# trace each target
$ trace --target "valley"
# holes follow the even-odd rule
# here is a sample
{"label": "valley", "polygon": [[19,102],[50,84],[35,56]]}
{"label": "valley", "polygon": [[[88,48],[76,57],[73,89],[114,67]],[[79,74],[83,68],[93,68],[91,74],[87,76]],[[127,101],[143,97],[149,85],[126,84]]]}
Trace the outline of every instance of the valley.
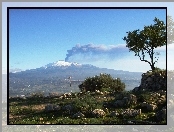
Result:
{"label": "valley", "polygon": [[[87,77],[91,77],[97,75],[101,73],[105,73],[109,74],[115,78],[120,78],[126,85],[126,90],[130,90],[140,85],[141,72],[130,72],[126,71],[109,69],[105,68],[99,68],[92,65],[86,64],[71,63],[69,62],[59,61],[57,62],[48,64],[48,65],[38,68],[19,72],[11,73],[9,73],[9,96],[12,97],[24,95],[29,95],[29,94],[37,92],[42,93],[46,96],[51,92],[58,92],[62,93],[69,92],[79,92],[79,90],[78,85],[82,83]],[[70,85],[70,81],[71,83],[71,88]]]}

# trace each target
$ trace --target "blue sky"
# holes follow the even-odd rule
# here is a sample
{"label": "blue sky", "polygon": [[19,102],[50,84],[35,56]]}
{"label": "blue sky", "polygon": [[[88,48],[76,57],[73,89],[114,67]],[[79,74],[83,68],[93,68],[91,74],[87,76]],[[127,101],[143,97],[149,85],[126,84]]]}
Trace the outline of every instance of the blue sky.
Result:
{"label": "blue sky", "polygon": [[[144,62],[140,62],[139,58],[132,53],[125,47],[125,43],[122,39],[126,34],[127,31],[132,31],[136,29],[143,29],[143,26],[153,24],[153,19],[156,17],[164,21],[166,20],[166,14],[165,10],[161,10],[127,9],[104,10],[80,9],[60,9],[52,10],[40,9],[36,10],[30,9],[31,10],[25,9],[11,9],[9,22],[10,26],[10,37],[9,50],[10,56],[9,60],[10,64],[10,69],[18,68],[24,70],[37,68],[46,65],[46,64],[60,60],[64,60],[66,58],[67,50],[72,50],[72,48],[80,47],[84,47],[90,44],[90,48],[92,47],[101,51],[108,51],[106,52],[101,52],[101,54],[97,54],[79,53],[72,55],[68,60],[81,63],[89,63],[100,67],[104,67],[118,70],[135,71],[145,71],[150,69],[150,66]],[[158,64],[159,67],[164,68],[166,63],[165,56],[165,47],[163,47],[161,51],[161,55],[159,56],[161,60]],[[114,52],[110,53],[114,47],[115,48]]]}

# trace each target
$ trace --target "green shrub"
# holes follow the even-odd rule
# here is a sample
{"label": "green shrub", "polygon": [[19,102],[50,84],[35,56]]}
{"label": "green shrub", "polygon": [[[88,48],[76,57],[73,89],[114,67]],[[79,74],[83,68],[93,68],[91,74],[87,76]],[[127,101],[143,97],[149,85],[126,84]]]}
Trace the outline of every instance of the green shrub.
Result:
{"label": "green shrub", "polygon": [[96,98],[90,95],[86,95],[82,96],[79,100],[79,98],[74,99],[73,101],[73,105],[75,109],[75,112],[79,112],[79,111],[86,115],[87,117],[90,116],[91,116],[91,111],[95,109],[101,109],[103,107],[103,103],[98,100],[96,100]]}
{"label": "green shrub", "polygon": [[102,89],[109,89],[108,91],[110,90],[115,92],[119,92],[125,90],[125,84],[121,82],[120,78],[115,78],[117,79],[112,78],[110,74],[101,74],[98,76],[90,77],[86,78],[84,82],[83,83],[79,85],[79,89],[82,91],[89,91],[94,92],[96,90],[102,91]]}
{"label": "green shrub", "polygon": [[168,72],[164,69],[161,69],[156,67],[155,70],[151,70],[147,71],[148,75],[157,74],[161,74],[162,76],[166,76],[166,72]]}

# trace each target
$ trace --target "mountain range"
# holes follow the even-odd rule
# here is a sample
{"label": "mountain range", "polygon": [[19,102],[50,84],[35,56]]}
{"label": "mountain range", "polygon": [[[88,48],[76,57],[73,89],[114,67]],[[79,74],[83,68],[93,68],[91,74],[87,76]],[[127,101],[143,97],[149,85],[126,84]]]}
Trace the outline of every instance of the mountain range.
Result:
{"label": "mountain range", "polygon": [[[112,77],[116,78],[120,78],[127,85],[126,89],[132,89],[140,83],[140,81],[142,73],[140,72],[132,72],[120,70],[109,69],[105,68],[101,68],[88,64],[81,64],[74,62],[66,62],[62,60],[56,62],[50,63],[46,65],[39,68],[33,69],[17,72],[10,72],[9,75],[9,95],[23,94],[28,93],[39,91],[46,92],[46,93],[59,91],[60,92],[67,92],[71,90],[72,91],[79,91],[78,86],[85,78],[90,77],[104,73],[110,74]],[[72,86],[70,89],[69,85],[70,77],[72,82]]]}

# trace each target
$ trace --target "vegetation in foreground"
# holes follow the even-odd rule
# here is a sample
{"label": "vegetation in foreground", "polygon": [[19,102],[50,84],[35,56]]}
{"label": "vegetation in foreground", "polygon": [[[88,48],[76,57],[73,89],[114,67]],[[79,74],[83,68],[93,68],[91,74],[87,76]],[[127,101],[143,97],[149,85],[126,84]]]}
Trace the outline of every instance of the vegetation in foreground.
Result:
{"label": "vegetation in foreground", "polygon": [[[166,106],[166,99],[162,100],[159,102],[158,91],[141,91],[137,92],[124,90],[125,86],[119,79],[116,82],[110,75],[105,74],[101,75],[86,79],[83,85],[78,86],[82,92],[60,94],[58,93],[50,94],[50,96],[45,97],[40,93],[36,93],[28,97],[21,97],[9,98],[9,124],[166,124],[166,119],[159,120],[156,115],[160,110]],[[142,106],[142,103],[146,102],[149,103],[153,101],[157,107],[154,109],[149,109]],[[118,100],[123,100],[130,97],[137,97],[132,100],[127,100],[125,104],[120,105]],[[125,114],[129,110],[136,110],[140,112],[139,114]],[[88,84],[93,85],[94,90],[87,89]],[[112,84],[113,88],[109,88],[110,84],[109,81],[113,82]],[[96,87],[100,85],[98,84],[103,84],[104,87]],[[89,83],[86,82],[93,79],[93,81]],[[107,81],[108,85],[104,85]],[[97,82],[97,85],[92,84]],[[166,95],[163,96],[166,98]]]}

